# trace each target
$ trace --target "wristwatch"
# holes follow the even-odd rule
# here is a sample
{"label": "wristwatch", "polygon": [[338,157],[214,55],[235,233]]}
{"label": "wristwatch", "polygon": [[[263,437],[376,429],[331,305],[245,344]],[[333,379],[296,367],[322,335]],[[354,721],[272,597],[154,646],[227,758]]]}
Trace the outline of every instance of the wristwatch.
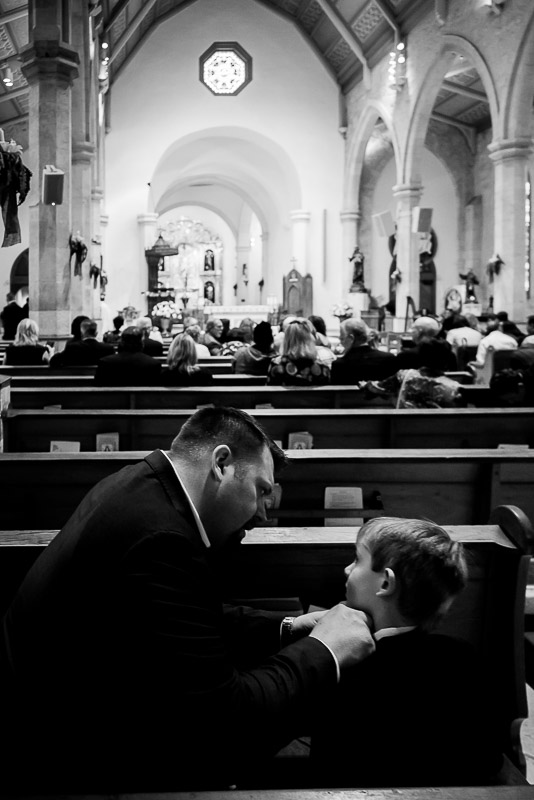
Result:
{"label": "wristwatch", "polygon": [[281,643],[282,647],[283,647],[290,643],[292,639],[292,632],[294,620],[295,618],[291,616],[287,616],[282,620],[281,627]]}

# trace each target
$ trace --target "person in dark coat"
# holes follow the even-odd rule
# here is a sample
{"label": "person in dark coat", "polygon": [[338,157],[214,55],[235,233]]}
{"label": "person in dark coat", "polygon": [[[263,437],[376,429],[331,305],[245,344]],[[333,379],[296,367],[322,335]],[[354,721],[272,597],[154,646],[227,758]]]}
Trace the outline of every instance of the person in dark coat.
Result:
{"label": "person in dark coat", "polygon": [[11,292],[6,295],[7,303],[0,314],[3,330],[3,340],[14,340],[19,322],[28,316],[25,310],[19,306],[15,299],[15,295]]}
{"label": "person in dark coat", "polygon": [[[416,319],[412,325],[411,332],[414,346],[409,348],[403,348],[396,357],[396,365],[395,370],[416,369],[424,365],[420,350],[421,345],[431,342],[435,343],[434,351],[439,362],[439,370],[448,372],[457,370],[457,361],[454,353],[448,342],[437,338],[440,331],[440,324],[433,317],[423,316]],[[424,367],[433,367],[425,362]]]}
{"label": "person in dark coat", "polygon": [[79,342],[73,341],[60,353],[53,357],[51,366],[71,367],[96,365],[102,358],[113,354],[115,350],[113,345],[104,343],[97,340],[97,322],[88,318],[81,322],[80,327],[80,333],[81,337]]}
{"label": "person in dark coat", "polygon": [[135,326],[130,326],[122,332],[117,354],[107,356],[99,361],[95,375],[95,383],[100,385],[117,386],[131,386],[156,385],[160,383],[161,377],[161,364],[150,356],[142,352],[143,340],[143,331]]}
{"label": "person in dark coat", "polygon": [[[3,756],[0,784],[2,797],[14,786],[17,793],[123,793],[215,789],[220,797],[256,755],[273,755],[302,729],[310,709],[337,683],[338,675],[371,653],[375,647],[363,613],[340,604],[328,612],[305,614],[283,625],[290,628],[288,645],[281,647],[282,614],[224,604],[222,582],[230,558],[249,528],[266,520],[265,504],[274,484],[275,469],[285,464],[285,456],[248,413],[220,407],[200,409],[185,422],[168,452],[158,450],[97,484],[31,568],[7,612],[0,633],[0,686],[3,690],[0,735]],[[19,736],[32,730],[31,769]]]}
{"label": "person in dark coat", "polygon": [[363,321],[355,318],[349,318],[340,325],[340,341],[345,350],[344,354],[333,362],[331,368],[331,384],[354,384],[360,381],[381,380],[393,374],[397,369],[395,356],[370,346],[368,341],[369,335],[369,329]]}
{"label": "person in dark coat", "polygon": [[152,337],[153,327],[151,317],[140,317],[135,321],[135,325],[140,329],[143,335],[142,338],[142,351],[147,355],[154,357],[154,358],[163,356],[163,344],[161,340],[161,335],[158,330],[158,339]]}
{"label": "person in dark coat", "polygon": [[51,349],[46,345],[39,344],[39,331],[36,321],[29,319],[23,319],[18,324],[15,336],[14,342],[6,348],[5,355],[5,365],[14,366],[47,364],[50,357]]}
{"label": "person in dark coat", "polygon": [[315,719],[311,745],[312,765],[309,778],[313,786],[395,787],[492,784],[502,761],[498,730],[490,717],[491,696],[474,652],[467,643],[433,632],[435,624],[445,615],[455,596],[464,589],[468,573],[462,545],[453,541],[444,529],[429,521],[383,517],[374,519],[361,527],[357,536],[354,562],[345,569],[347,606],[364,611],[372,618],[376,650],[367,660],[341,675],[341,682]]}

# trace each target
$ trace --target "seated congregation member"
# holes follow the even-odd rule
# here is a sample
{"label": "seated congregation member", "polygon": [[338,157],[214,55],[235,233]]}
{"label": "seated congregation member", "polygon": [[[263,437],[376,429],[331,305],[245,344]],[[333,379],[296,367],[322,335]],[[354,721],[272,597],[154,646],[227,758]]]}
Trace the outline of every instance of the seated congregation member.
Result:
{"label": "seated congregation member", "polygon": [[163,357],[163,342],[159,330],[155,329],[153,325],[150,317],[140,317],[135,321],[135,325],[142,331],[142,350],[144,354],[154,357]]}
{"label": "seated congregation member", "polygon": [[212,318],[206,323],[206,327],[202,342],[208,349],[211,356],[219,356],[223,345],[222,338],[224,330],[224,326],[222,320],[218,318]]}
{"label": "seated congregation member", "polygon": [[525,333],[521,331],[519,327],[515,323],[510,321],[509,318],[508,312],[504,311],[500,311],[502,312],[497,312],[496,316],[500,323],[508,323],[507,328],[507,333],[515,338],[519,346],[525,337]]}
{"label": "seated congregation member", "polygon": [[326,324],[324,318],[316,315],[310,315],[308,318],[315,330],[316,340],[319,345],[326,347],[331,348],[331,343],[327,335],[326,328]]}
{"label": "seated congregation member", "polygon": [[301,386],[322,385],[329,383],[330,379],[330,370],[326,365],[319,362],[317,356],[317,349],[312,325],[307,319],[299,318],[289,323],[285,330],[281,355],[274,358],[269,367],[267,383],[271,385]]}
{"label": "seated congregation member", "polygon": [[281,321],[280,328],[274,337],[274,347],[277,353],[280,353],[282,350],[284,339],[285,332],[290,324],[297,319],[296,317],[291,315],[286,315]]}
{"label": "seated congregation member", "polygon": [[95,384],[110,386],[133,386],[154,385],[160,383],[161,377],[161,368],[160,363],[150,356],[143,352],[143,333],[138,326],[130,326],[121,333],[121,341],[118,346],[118,352],[100,360],[95,375]]}
{"label": "seated congregation member", "polygon": [[124,319],[121,315],[117,315],[113,320],[113,330],[108,331],[104,333],[103,338],[104,343],[111,344],[118,344],[120,340],[121,334],[121,330],[124,325]]}
{"label": "seated congregation member", "polygon": [[[59,358],[59,366],[65,367],[88,366],[97,364],[101,358],[111,355],[116,351],[113,345],[104,343],[97,340],[97,324],[94,320],[87,318],[80,323],[80,341],[69,343],[62,352],[58,354]],[[55,355],[51,361],[55,361]]]}
{"label": "seated congregation member", "polygon": [[484,335],[478,330],[478,319],[472,314],[461,315],[459,314],[453,314],[451,326],[446,335],[446,340],[451,346],[455,352],[462,346],[473,347],[478,346]]}
{"label": "seated congregation member", "polygon": [[488,320],[487,334],[483,337],[478,346],[475,360],[471,363],[476,367],[483,367],[485,363],[487,352],[490,347],[494,350],[514,350],[518,348],[518,343],[516,338],[514,337],[512,323],[506,322],[501,322],[496,318]]}
{"label": "seated congregation member", "polygon": [[439,370],[444,371],[455,371],[457,366],[457,360],[449,344],[442,339],[437,338],[440,330],[440,326],[437,320],[428,316],[421,316],[414,321],[411,329],[411,333],[414,346],[409,348],[403,348],[396,357],[396,370],[415,368],[421,367],[421,359],[420,350],[422,345],[432,341],[437,341],[442,351],[436,346],[433,351],[439,361]]}
{"label": "seated congregation member", "polygon": [[[309,710],[337,685],[338,676],[374,651],[374,645],[364,614],[340,604],[327,612],[295,617],[292,633],[301,638],[280,649],[282,614],[223,604],[221,582],[230,559],[249,527],[266,520],[265,505],[285,456],[252,417],[239,410],[220,407],[200,409],[185,422],[168,452],[158,450],[97,484],[31,568],[7,612],[0,634],[0,686],[3,690],[0,741],[3,756],[0,789],[21,793],[150,792],[207,789],[223,790],[240,781],[240,772],[258,752],[272,755],[301,731]],[[32,730],[31,752],[19,742]]]}
{"label": "seated congregation member", "polygon": [[355,384],[360,381],[380,380],[393,374],[398,369],[395,355],[373,348],[369,343],[369,330],[365,322],[356,318],[349,318],[341,323],[340,330],[340,340],[344,350],[344,354],[333,362],[331,370],[331,384]]}
{"label": "seated congregation member", "polygon": [[521,343],[521,346],[534,346],[534,315],[530,315],[527,320],[526,326],[527,330],[527,334]]}
{"label": "seated congregation member", "polygon": [[71,337],[65,344],[64,349],[54,354],[51,358],[49,364],[50,368],[62,368],[64,366],[64,355],[67,350],[72,347],[77,347],[81,341],[81,322],[91,319],[86,315],[78,315],[71,321]]}
{"label": "seated congregation member", "polygon": [[356,540],[355,561],[345,569],[347,605],[370,615],[377,649],[368,659],[342,675],[338,689],[326,703],[314,723],[311,745],[313,775],[318,785],[352,787],[461,786],[490,784],[501,766],[500,745],[484,705],[491,705],[491,694],[482,691],[483,673],[468,643],[430,632],[466,584],[467,568],[462,544],[453,542],[446,531],[430,521],[384,517],[371,520],[361,527]]}
{"label": "seated congregation member", "polygon": [[245,331],[237,326],[228,330],[225,341],[223,344],[220,351],[217,355],[221,356],[235,356],[236,353],[245,346]]}
{"label": "seated congregation member", "polygon": [[49,362],[51,352],[51,348],[46,345],[39,344],[39,330],[37,324],[33,319],[21,319],[17,326],[13,344],[8,345],[5,351],[5,365],[13,366],[26,365],[37,365]]}
{"label": "seated congregation member", "polygon": [[187,333],[177,334],[171,343],[167,358],[167,369],[162,371],[162,381],[164,385],[186,386],[195,385],[205,385],[213,383],[213,375],[208,371],[198,366],[198,360],[194,341]]}
{"label": "seated congregation member", "polygon": [[210,351],[205,345],[200,343],[200,339],[202,331],[198,323],[186,325],[184,332],[192,338],[195,344],[196,353],[199,359],[210,358]]}
{"label": "seated congregation member", "polygon": [[239,349],[235,354],[232,366],[233,371],[237,374],[266,375],[272,360],[276,354],[273,345],[273,337],[271,325],[267,321],[262,321],[256,325],[253,331],[253,344]]}

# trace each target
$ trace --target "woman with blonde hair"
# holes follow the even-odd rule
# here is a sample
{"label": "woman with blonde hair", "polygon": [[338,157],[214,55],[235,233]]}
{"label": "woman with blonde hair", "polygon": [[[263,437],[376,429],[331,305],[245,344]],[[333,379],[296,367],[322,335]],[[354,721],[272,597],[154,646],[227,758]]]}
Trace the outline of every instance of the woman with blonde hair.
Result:
{"label": "woman with blonde hair", "polygon": [[330,369],[324,364],[319,362],[313,326],[307,319],[297,318],[289,323],[285,331],[281,355],[273,359],[268,372],[268,384],[294,385],[296,386],[319,385],[328,383],[330,378]]}
{"label": "woman with blonde hair", "polygon": [[51,353],[51,349],[47,346],[39,344],[39,330],[36,322],[28,317],[19,322],[13,343],[6,348],[5,355],[5,365],[38,365],[44,363],[48,363]]}
{"label": "woman with blonde hair", "polygon": [[164,385],[205,385],[213,382],[213,377],[210,372],[198,366],[198,358],[195,343],[192,337],[185,333],[181,333],[174,338],[170,345],[167,357],[167,369],[162,372],[162,377]]}

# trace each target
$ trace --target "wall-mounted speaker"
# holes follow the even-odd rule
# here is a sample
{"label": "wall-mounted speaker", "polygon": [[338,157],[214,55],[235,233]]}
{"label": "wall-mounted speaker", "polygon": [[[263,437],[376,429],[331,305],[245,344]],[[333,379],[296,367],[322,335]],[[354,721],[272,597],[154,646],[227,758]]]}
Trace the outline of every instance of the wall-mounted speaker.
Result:
{"label": "wall-mounted speaker", "polygon": [[58,205],[62,204],[63,196],[64,176],[64,172],[51,165],[46,165],[43,170],[42,187],[42,200],[43,204],[52,205]]}
{"label": "wall-mounted speaker", "polygon": [[415,207],[413,208],[412,223],[412,233],[430,233],[431,229],[432,215],[433,209],[429,208]]}
{"label": "wall-mounted speaker", "polygon": [[372,215],[379,236],[384,237],[389,237],[395,233],[395,225],[391,213],[388,211]]}

